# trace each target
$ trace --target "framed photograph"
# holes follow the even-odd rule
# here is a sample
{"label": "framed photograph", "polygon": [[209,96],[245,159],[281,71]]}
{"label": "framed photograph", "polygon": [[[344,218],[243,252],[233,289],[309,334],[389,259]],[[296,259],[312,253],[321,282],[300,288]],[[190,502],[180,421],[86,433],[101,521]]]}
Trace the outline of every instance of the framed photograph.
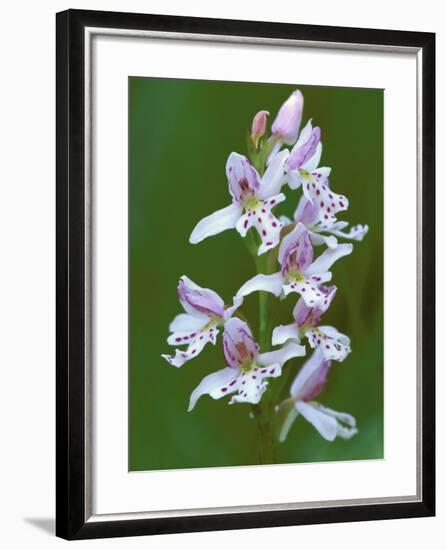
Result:
{"label": "framed photograph", "polygon": [[57,14],[57,445],[56,535],[76,539],[427,516],[435,514],[435,275],[435,189],[434,185],[435,35],[426,33],[70,10]]}

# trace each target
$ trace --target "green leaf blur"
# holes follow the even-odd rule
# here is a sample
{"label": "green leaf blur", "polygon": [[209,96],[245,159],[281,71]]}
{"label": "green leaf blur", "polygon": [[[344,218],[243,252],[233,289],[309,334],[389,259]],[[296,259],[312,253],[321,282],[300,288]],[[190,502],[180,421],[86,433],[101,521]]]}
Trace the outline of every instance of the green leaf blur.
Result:
{"label": "green leaf blur", "polygon": [[[255,113],[263,108],[271,112],[270,123],[281,104],[297,86],[305,96],[303,124],[310,118],[321,127],[324,148],[321,165],[332,167],[331,187],[349,198],[350,208],[339,217],[353,224],[366,223],[371,227],[363,243],[354,243],[353,254],[337,262],[333,269],[333,283],[338,286],[337,296],[324,320],[352,338],[352,352],[343,363],[333,363],[328,382],[318,399],[323,405],[355,415],[360,432],[350,441],[327,442],[302,418],[297,419],[279,450],[281,463],[383,458],[383,90],[266,84],[157,79],[130,77],[129,82],[129,470],[147,470],[249,465],[257,463],[256,427],[247,404],[228,406],[226,398],[216,401],[205,395],[191,413],[186,412],[190,393],[205,375],[225,367],[220,338],[215,347],[208,345],[200,355],[179,369],[169,366],[160,354],[173,351],[166,343],[169,322],[182,310],[175,293],[179,276],[186,274],[200,286],[212,288],[229,304],[233,295],[245,280],[255,274],[255,267],[237,231],[228,231],[195,245],[187,242],[192,229],[201,218],[230,203],[225,172],[226,159],[232,150],[246,155],[246,136]],[[274,324],[290,322],[296,294],[281,302],[272,299]],[[243,310],[255,335],[257,330],[257,295],[246,297]],[[287,191],[288,200],[273,212],[292,215],[296,202],[294,195]],[[298,370],[304,361],[300,359],[288,363],[285,369]]]}

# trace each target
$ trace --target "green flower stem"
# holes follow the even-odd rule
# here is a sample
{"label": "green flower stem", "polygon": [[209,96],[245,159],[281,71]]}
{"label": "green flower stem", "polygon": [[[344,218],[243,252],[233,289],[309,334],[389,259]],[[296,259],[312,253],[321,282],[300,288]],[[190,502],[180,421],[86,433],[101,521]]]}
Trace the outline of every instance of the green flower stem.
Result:
{"label": "green flower stem", "polygon": [[[258,455],[259,463],[264,464],[271,464],[277,462],[277,438],[275,421],[274,404],[272,391],[268,388],[259,404],[250,406],[257,425],[259,453]],[[261,291],[259,293],[259,333],[258,333],[260,348],[264,351],[268,349],[271,338],[271,327],[269,309],[270,298],[268,293]],[[257,252],[259,245],[259,239],[253,231],[249,231],[245,239],[246,243],[248,249],[252,255],[256,266],[257,273],[270,273],[272,263],[270,258],[271,252],[258,257]]]}
{"label": "green flower stem", "polygon": [[[264,464],[277,463],[277,440],[274,392],[268,387],[259,404],[251,406],[253,415],[257,424],[259,448],[259,463]],[[245,240],[247,247],[251,254],[255,263],[257,273],[271,274],[275,261],[276,251],[271,251],[258,257],[258,250],[260,243],[260,237],[253,231],[248,231]],[[258,337],[261,350],[267,350],[271,341],[271,318],[269,310],[270,297],[267,292],[259,291],[259,332]],[[265,170],[267,158],[274,145],[274,141],[262,139],[258,150],[254,149],[251,141],[248,136],[248,148],[251,161],[262,177]]]}

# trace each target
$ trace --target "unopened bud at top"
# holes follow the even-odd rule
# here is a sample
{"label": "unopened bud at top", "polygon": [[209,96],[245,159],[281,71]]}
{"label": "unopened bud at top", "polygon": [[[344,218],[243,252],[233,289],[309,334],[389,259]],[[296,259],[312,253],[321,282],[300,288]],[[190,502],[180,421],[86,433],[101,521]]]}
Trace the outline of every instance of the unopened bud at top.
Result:
{"label": "unopened bud at top", "polygon": [[269,112],[265,110],[261,110],[254,116],[252,124],[251,134],[251,138],[253,142],[256,149],[258,148],[259,141],[261,137],[265,134],[267,121],[267,117],[269,116]]}
{"label": "unopened bud at top", "polygon": [[303,111],[304,99],[300,90],[295,90],[287,100],[282,105],[272,125],[272,133],[273,137],[282,141],[289,145],[293,144],[296,142],[299,132]]}

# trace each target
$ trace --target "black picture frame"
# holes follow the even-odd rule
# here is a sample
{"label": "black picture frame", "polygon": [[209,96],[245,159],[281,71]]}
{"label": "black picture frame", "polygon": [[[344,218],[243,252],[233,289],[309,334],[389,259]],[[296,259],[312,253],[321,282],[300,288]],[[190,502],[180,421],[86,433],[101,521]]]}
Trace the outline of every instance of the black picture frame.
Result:
{"label": "black picture frame", "polygon": [[[69,540],[79,539],[280,526],[431,516],[435,514],[435,192],[435,35],[430,33],[318,26],[276,23],[73,10],[56,14],[56,177],[57,181],[56,222],[57,233],[56,306],[56,535]],[[84,34],[86,27],[144,30],[235,36],[306,40],[330,43],[381,45],[417,48],[422,54],[422,91],[419,134],[422,139],[421,163],[422,227],[420,238],[422,254],[420,311],[421,321],[421,373],[422,377],[421,414],[421,477],[420,500],[416,502],[378,503],[356,506],[331,506],[322,508],[278,510],[206,515],[89,522],[86,513],[85,421],[86,399],[85,348],[86,311],[85,200],[85,65]]]}

